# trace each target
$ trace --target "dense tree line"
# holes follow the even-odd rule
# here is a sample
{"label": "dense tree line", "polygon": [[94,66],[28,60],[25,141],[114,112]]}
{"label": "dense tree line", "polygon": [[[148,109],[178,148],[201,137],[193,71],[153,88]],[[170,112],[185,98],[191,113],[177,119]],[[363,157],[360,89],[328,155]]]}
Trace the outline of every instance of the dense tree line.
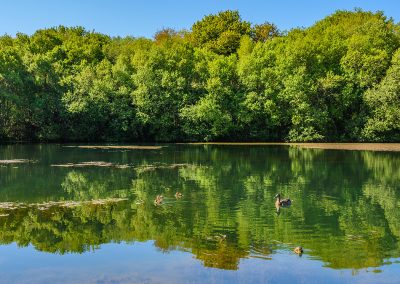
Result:
{"label": "dense tree line", "polygon": [[400,26],[380,13],[357,11],[339,11],[308,28],[299,28],[283,33],[272,23],[253,25],[243,20],[237,11],[226,11],[207,16],[195,23],[189,31],[161,30],[152,39],[140,38],[114,38],[78,27],[71,28],[63,27],[39,30],[31,36],[18,33],[14,38],[6,35],[0,38],[0,141],[30,140],[35,141],[197,141],[224,140],[309,141],[400,141]]}

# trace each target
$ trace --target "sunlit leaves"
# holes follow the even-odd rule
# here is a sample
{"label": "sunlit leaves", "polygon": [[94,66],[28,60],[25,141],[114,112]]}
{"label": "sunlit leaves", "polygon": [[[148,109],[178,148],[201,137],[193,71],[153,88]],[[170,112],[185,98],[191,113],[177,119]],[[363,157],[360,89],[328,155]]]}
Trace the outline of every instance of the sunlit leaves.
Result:
{"label": "sunlit leaves", "polygon": [[191,33],[189,36],[194,45],[204,47],[222,55],[228,55],[235,52],[239,46],[240,40],[242,36],[250,33],[250,23],[243,21],[237,11],[225,11],[219,13],[216,15],[210,15],[206,16],[201,20],[197,22],[192,26]]}
{"label": "sunlit leaves", "polygon": [[399,115],[396,107],[383,107],[389,103],[378,104],[387,93],[396,94],[396,79],[391,70],[393,52],[400,47],[399,26],[379,12],[356,11],[338,11],[308,28],[298,28],[281,34],[273,23],[252,25],[242,19],[237,11],[226,11],[206,16],[194,24],[190,31],[177,31],[167,28],[155,33],[154,40],[142,38],[113,38],[78,27],[69,28],[61,26],[37,31],[31,36],[19,34],[14,38],[7,36],[0,37],[0,86],[2,105],[0,133],[1,139],[12,140],[22,139],[43,141],[68,140],[95,140],[187,141],[218,140],[321,141],[396,141],[400,139],[396,123]]}

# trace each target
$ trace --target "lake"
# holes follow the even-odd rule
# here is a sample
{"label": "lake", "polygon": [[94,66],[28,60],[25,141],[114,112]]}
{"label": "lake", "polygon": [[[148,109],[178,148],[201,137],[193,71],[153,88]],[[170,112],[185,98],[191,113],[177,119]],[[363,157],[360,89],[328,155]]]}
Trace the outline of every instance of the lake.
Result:
{"label": "lake", "polygon": [[[400,269],[400,152],[311,149],[290,145],[210,145],[170,144],[146,147],[79,147],[75,145],[38,144],[34,145],[0,145],[0,260],[0,283],[267,283],[398,283]],[[276,208],[274,196],[278,193],[292,200],[291,206]],[[292,251],[299,245],[305,250],[301,256]],[[153,202],[158,195],[163,195],[163,200],[158,204]]]}

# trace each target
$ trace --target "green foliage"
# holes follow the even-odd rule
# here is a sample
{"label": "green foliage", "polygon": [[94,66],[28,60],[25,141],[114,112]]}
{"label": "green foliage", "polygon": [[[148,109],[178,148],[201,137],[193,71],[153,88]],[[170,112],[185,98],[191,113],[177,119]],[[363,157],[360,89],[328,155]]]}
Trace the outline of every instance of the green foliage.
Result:
{"label": "green foliage", "polygon": [[206,16],[201,20],[195,23],[192,27],[190,37],[191,42],[196,46],[203,47],[223,55],[228,55],[235,52],[239,46],[240,40],[242,36],[250,33],[250,23],[242,20],[238,12],[239,11],[228,11],[230,10],[221,12],[216,15],[210,15]]}
{"label": "green foliage", "polygon": [[254,25],[251,30],[251,36],[254,41],[259,42],[257,41],[265,42],[273,38],[281,35],[281,34],[276,25],[272,23],[266,22],[258,25]]}
{"label": "green foliage", "polygon": [[95,66],[86,66],[69,82],[71,89],[63,95],[62,100],[68,112],[69,129],[72,139],[77,140],[90,140],[94,137],[98,137],[101,140],[107,140],[111,137],[119,140],[136,139],[138,134],[139,129],[136,124],[136,114],[131,102],[131,91],[133,84],[130,78],[128,64],[122,55],[117,60],[114,66],[108,60],[104,60]]}
{"label": "green foliage", "polygon": [[236,55],[232,55],[228,57],[222,56],[210,56],[213,58],[209,59],[206,68],[207,77],[205,83],[204,95],[194,104],[186,107],[181,110],[181,116],[184,121],[183,129],[189,135],[189,139],[201,140],[208,141],[217,139],[226,138],[234,129],[233,127],[239,111],[240,93],[236,71],[237,59]]}
{"label": "green foliage", "polygon": [[[9,137],[12,137],[16,139],[26,139],[29,135],[29,124],[28,122],[30,117],[29,106],[30,97],[25,94],[26,90],[31,86],[31,78],[24,65],[21,57],[13,47],[8,45],[10,42],[8,37],[2,39],[2,44],[0,47],[0,141]],[[8,44],[4,44],[5,39],[8,43]]]}
{"label": "green foliage", "polygon": [[316,141],[321,140],[330,141],[355,140],[359,139],[361,129],[365,119],[365,107],[362,94],[369,88],[381,80],[390,64],[390,59],[396,47],[399,43],[395,36],[392,20],[387,20],[382,14],[359,11],[353,12],[339,11],[307,29],[290,31],[287,36],[276,39],[266,43],[271,47],[276,55],[276,64],[273,68],[279,75],[278,79],[283,83],[282,89],[278,91],[287,112],[283,116],[291,120],[285,120],[289,129],[286,139],[290,141]]}
{"label": "green foliage", "polygon": [[179,41],[164,45],[153,45],[151,49],[148,53],[144,63],[141,60],[133,64],[136,71],[132,78],[136,88],[132,93],[133,101],[137,110],[139,120],[146,130],[145,138],[160,141],[172,141],[177,140],[182,136],[181,132],[179,110],[194,99],[196,93],[193,86],[197,76],[193,71],[194,67],[194,50],[189,44]]}
{"label": "green foliage", "polygon": [[363,130],[363,135],[366,140],[377,141],[400,141],[400,49],[398,49],[396,53],[393,55],[392,64],[383,80],[375,87],[367,91],[364,96],[366,104],[370,109],[370,115]]}
{"label": "green foliage", "polygon": [[274,24],[268,22],[252,26],[241,18],[237,11],[226,11],[207,16],[193,25],[191,31],[177,31],[166,28],[156,33],[153,40],[142,38],[113,38],[78,27],[68,28],[62,26],[38,31],[31,36],[19,34],[14,38],[7,36],[0,37],[0,140],[69,141],[107,140],[126,141],[183,141],[238,140],[313,141],[399,141],[400,136],[397,124],[398,106],[390,102],[397,96],[397,62],[394,53],[400,46],[399,26],[382,14],[358,11],[338,11],[306,29],[294,29],[282,35]]}

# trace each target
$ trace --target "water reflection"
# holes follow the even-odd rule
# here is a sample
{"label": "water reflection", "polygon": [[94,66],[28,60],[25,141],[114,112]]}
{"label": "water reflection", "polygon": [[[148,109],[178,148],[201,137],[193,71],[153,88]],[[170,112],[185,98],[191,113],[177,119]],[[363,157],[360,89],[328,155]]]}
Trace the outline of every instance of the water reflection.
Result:
{"label": "water reflection", "polygon": [[[206,266],[235,270],[243,258],[262,258],[268,260],[281,251],[291,251],[297,246],[303,246],[306,255],[324,262],[325,266],[338,269],[346,268],[357,269],[384,265],[386,259],[399,258],[400,218],[400,155],[396,153],[315,150],[292,147],[184,146],[171,146],[156,150],[115,151],[66,148],[54,146],[9,146],[0,148],[0,156],[11,159],[24,158],[39,160],[36,164],[0,167],[0,196],[0,244],[16,243],[20,246],[33,245],[37,250],[61,254],[68,253],[82,253],[100,248],[100,244],[154,240],[155,247],[162,251],[181,250],[190,252]],[[133,168],[50,168],[55,163],[99,161],[128,164]],[[45,208],[29,204],[53,201],[91,201],[106,198],[124,198],[120,202],[84,202],[76,206],[55,205]],[[274,197],[277,192],[291,199],[293,204],[288,208],[281,208],[277,216]],[[161,206],[154,206],[154,198],[161,193],[164,197]],[[7,207],[4,202],[20,202],[21,206]],[[181,198],[174,197],[177,191],[183,194]]]}

